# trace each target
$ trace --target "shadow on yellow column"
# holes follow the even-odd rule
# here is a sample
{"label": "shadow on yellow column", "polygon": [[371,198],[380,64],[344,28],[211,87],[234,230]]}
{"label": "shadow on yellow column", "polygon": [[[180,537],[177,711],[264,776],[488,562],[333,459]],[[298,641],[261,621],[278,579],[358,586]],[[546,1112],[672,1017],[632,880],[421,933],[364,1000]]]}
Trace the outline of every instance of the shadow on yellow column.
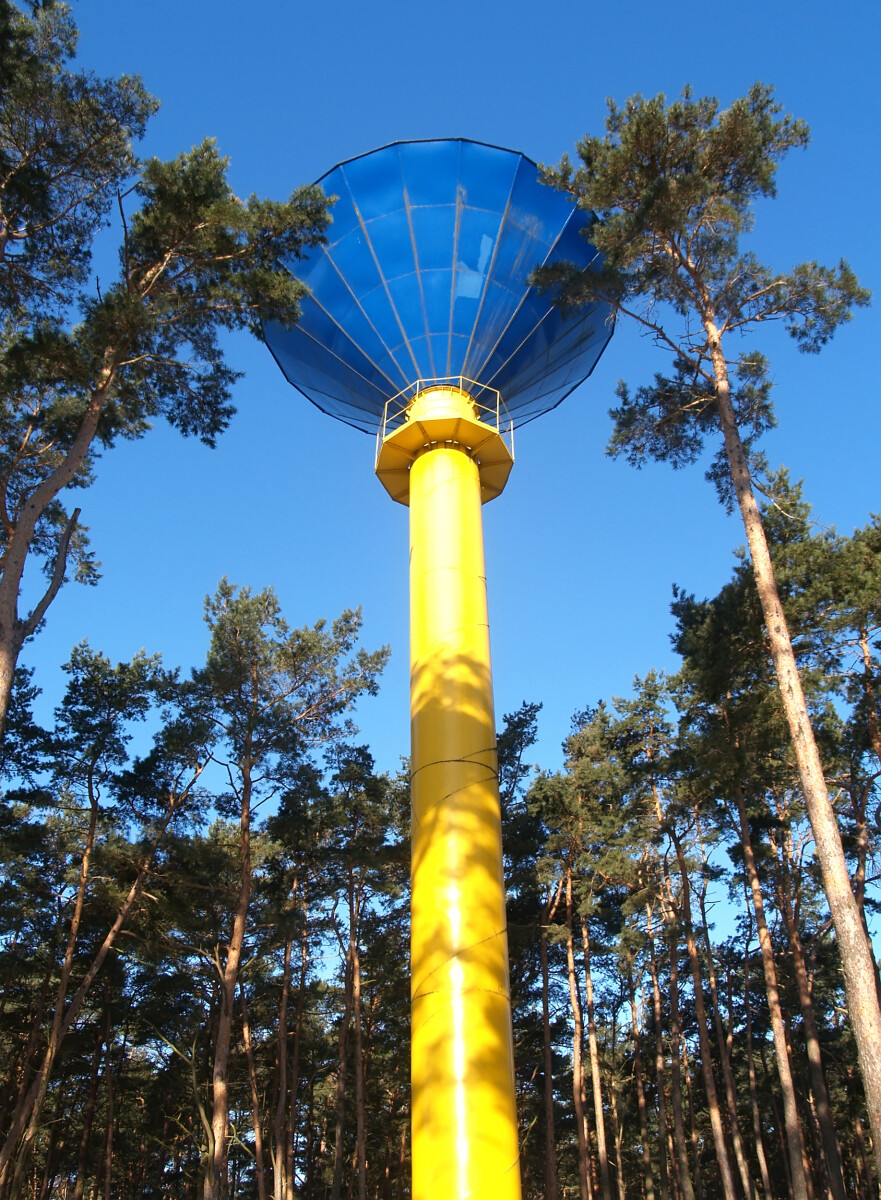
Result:
{"label": "shadow on yellow column", "polygon": [[520,1200],[520,1181],[508,973],[501,835],[478,464],[463,446],[448,443],[428,447],[411,462],[409,485],[411,520],[412,913],[411,954],[412,1034],[412,1139],[414,1200]]}

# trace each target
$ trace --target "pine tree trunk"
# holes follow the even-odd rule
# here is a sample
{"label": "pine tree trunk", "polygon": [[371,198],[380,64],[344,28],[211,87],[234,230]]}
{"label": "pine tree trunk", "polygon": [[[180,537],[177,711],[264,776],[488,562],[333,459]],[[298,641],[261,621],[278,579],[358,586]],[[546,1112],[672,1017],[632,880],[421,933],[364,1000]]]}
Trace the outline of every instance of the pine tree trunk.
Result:
{"label": "pine tree trunk", "polygon": [[580,920],[582,935],[583,958],[585,975],[585,992],[588,1023],[588,1037],[598,1154],[603,1200],[613,1200],[606,1139],[598,1047],[594,1010],[594,995],[591,968],[589,935],[586,918],[582,916]]}
{"label": "pine tree trunk", "polygon": [[41,1067],[29,1090],[20,1098],[15,1110],[8,1135],[0,1153],[0,1188],[5,1184],[11,1164],[15,1157],[15,1177],[20,1178],[22,1169],[26,1167],[37,1132],[50,1077],[63,1037],[65,1007],[89,880],[92,856],[95,844],[99,809],[94,772],[96,764],[93,760],[89,769],[87,786],[90,804],[88,826],[78,876],[76,893],[56,996],[52,1022]]}
{"label": "pine tree trunk", "polygon": [[357,942],[353,937],[352,952],[354,1038],[355,1091],[356,1115],[356,1134],[355,1163],[358,1193],[358,1200],[366,1200],[366,1172],[367,1168],[364,1069],[362,1036],[361,987],[360,958]]}
{"label": "pine tree trunk", "polygon": [[[92,1129],[95,1112],[102,1054],[105,1038],[99,1034],[92,1060],[88,1093],[82,1119],[83,1123],[78,1156],[76,1177],[72,1200],[83,1200],[85,1186]],[[110,1038],[109,1019],[106,1023],[106,1037]]]}
{"label": "pine tree trunk", "polygon": [[74,995],[67,1000],[73,957],[77,942],[88,880],[97,813],[97,802],[92,795],[92,813],[86,847],[81,864],[80,877],[56,999],[52,1022],[41,1064],[28,1089],[20,1092],[8,1133],[0,1151],[0,1196],[4,1196],[9,1186],[13,1161],[26,1161],[38,1129],[43,1105],[52,1071],[61,1047],[71,1027],[77,1019],[92,986],[140,894],[155,851],[177,807],[170,806],[166,816],[139,866],[137,875],[120,907],[112,924],[101,942]]}
{"label": "pine tree trunk", "polygon": [[728,1051],[727,1039],[723,1029],[714,960],[707,918],[704,887],[699,894],[699,903],[707,964],[707,972],[713,1009],[714,1023],[729,1116],[729,1128],[739,1175],[744,1194],[751,1200],[755,1198],[754,1184],[751,1178],[738,1119],[736,1089]]}
{"label": "pine tree trunk", "polygon": [[382,1200],[391,1200],[393,1176],[393,1154],[395,1150],[396,1133],[395,1128],[395,1119],[402,1100],[402,1095],[398,1086],[398,1077],[396,1072],[394,1089],[390,1098],[387,1123],[387,1135],[385,1143],[385,1158],[383,1170],[382,1193]]}
{"label": "pine tree trunk", "polygon": [[772,1196],[772,1187],[767,1162],[762,1132],[762,1124],[758,1098],[757,1080],[753,1050],[752,1029],[749,983],[749,961],[748,954],[744,953],[744,1008],[746,1032],[746,1043],[751,1109],[755,1147],[761,1175],[764,1194],[769,1200]]}
{"label": "pine tree trunk", "polygon": [[347,956],[345,967],[344,988],[344,1008],[338,1036],[338,1063],[337,1068],[334,1167],[330,1194],[331,1200],[340,1200],[342,1187],[344,1155],[345,1101],[349,1031],[352,1012],[352,960]]}
{"label": "pine tree trunk", "polygon": [[670,835],[674,845],[679,865],[682,889],[681,895],[683,926],[693,982],[695,1010],[701,1054],[701,1063],[713,1140],[720,1174],[720,1180],[725,1200],[736,1200],[734,1180],[726,1144],[712,1065],[711,1049],[703,993],[703,985],[697,948],[694,936],[690,900],[690,884],[685,857],[680,840],[671,828]]}
{"label": "pine tree trunk", "polygon": [[[293,941],[289,938],[285,942],[283,958],[283,970],[277,1017],[276,1052],[277,1057],[276,1078],[276,1103],[273,1124],[271,1156],[273,1175],[273,1200],[286,1200],[287,1179],[286,1128],[285,1117],[288,1099],[288,1040],[287,1015]],[[293,888],[296,895],[296,880]]]}
{"label": "pine tree trunk", "polygon": [[866,1143],[861,1120],[857,1114],[854,1120],[854,1136],[858,1150],[861,1167],[861,1175],[865,1182],[864,1193],[867,1199],[870,1197],[874,1200],[878,1193],[877,1181],[872,1180],[872,1169],[866,1149]]}
{"label": "pine tree trunk", "polygon": [[240,814],[239,867],[239,889],[230,939],[220,978],[220,1001],[212,1071],[212,1144],[205,1177],[203,1200],[226,1200],[228,1192],[227,1177],[229,1109],[230,1104],[228,1079],[235,994],[247,921],[251,890],[250,803],[251,787],[250,766],[246,756],[242,766],[243,775]]}
{"label": "pine tree trunk", "polygon": [[807,1181],[803,1172],[800,1125],[795,1089],[787,1046],[779,994],[773,948],[764,910],[764,902],[749,830],[745,801],[742,789],[737,783],[731,788],[737,807],[740,839],[748,885],[750,889],[755,914],[773,1036],[777,1071],[783,1103],[787,1153],[792,1190],[795,1200],[808,1200]]}
{"label": "pine tree trunk", "polygon": [[794,913],[790,889],[787,882],[789,870],[787,849],[784,845],[785,862],[779,869],[777,897],[790,945],[795,978],[802,1015],[815,1113],[831,1192],[834,1200],[847,1200],[840,1151],[823,1068],[820,1043],[807,967]]}
{"label": "pine tree trunk", "polygon": [[45,1159],[39,1191],[34,1187],[33,1193],[37,1200],[47,1200],[58,1173],[58,1165],[65,1147],[64,1131],[66,1126],[64,1109],[65,1105],[65,1094],[63,1090],[59,1090],[52,1115],[49,1121],[48,1142],[45,1151]]}
{"label": "pine tree trunk", "polygon": [[685,1072],[686,1088],[689,1117],[689,1135],[692,1151],[692,1157],[694,1164],[697,1200],[704,1200],[704,1194],[701,1162],[700,1145],[697,1134],[693,1091],[687,1046],[683,1039],[682,1046],[682,1055]]}
{"label": "pine tree trunk", "polygon": [[[867,822],[867,806],[875,776],[870,776],[866,780],[857,782],[855,779],[848,790],[850,798],[856,832],[856,867],[852,879],[852,885],[864,930],[871,946],[872,942],[865,910],[865,889],[867,878],[867,862],[871,848],[870,834]],[[873,962],[876,990],[881,1005],[881,971],[873,956]],[[874,694],[871,702],[874,704]]]}
{"label": "pine tree trunk", "polygon": [[[294,1200],[294,1165],[293,1132],[297,1122],[299,1110],[298,1103],[300,1064],[300,1053],[306,997],[309,961],[309,932],[307,906],[307,896],[304,888],[301,901],[303,923],[300,948],[300,972],[291,1063],[290,1097],[287,1110],[285,1151],[286,1159],[286,1190],[283,1200]],[[310,1093],[310,1107],[312,1102]]]}
{"label": "pine tree trunk", "polygon": [[637,1102],[640,1128],[645,1200],[654,1200],[654,1185],[647,1120],[647,1107],[642,1072],[639,1015],[634,984],[631,955],[627,954],[627,978],[630,1001],[633,1044],[634,1077],[637,1093]]}
{"label": "pine tree trunk", "polygon": [[652,985],[653,1011],[655,1027],[655,1057],[656,1087],[658,1102],[658,1131],[660,1190],[662,1200],[670,1200],[667,1157],[668,1129],[666,1106],[662,1013],[651,906],[646,904],[647,930],[649,942],[649,968]]}
{"label": "pine tree trunk", "polygon": [[877,695],[874,680],[873,660],[869,643],[868,630],[862,627],[859,631],[859,641],[863,662],[863,690],[867,705],[867,730],[871,748],[881,768],[881,728],[879,728]]}
{"label": "pine tree trunk", "polygon": [[674,1120],[674,1137],[677,1155],[679,1181],[684,1200],[695,1200],[694,1190],[692,1186],[682,1102],[683,1094],[681,1065],[682,1061],[682,1037],[679,1004],[678,977],[678,940],[676,935],[675,916],[671,910],[667,910],[670,968],[671,1075],[671,1102]]}
{"label": "pine tree trunk", "polygon": [[248,1072],[252,1109],[252,1124],[254,1135],[255,1174],[258,1194],[258,1200],[266,1200],[265,1163],[263,1143],[262,1126],[257,1079],[251,1036],[250,1024],[244,987],[239,983],[241,1004],[243,1042]]}
{"label": "pine tree trunk", "polygon": [[0,615],[0,739],[2,739],[8,714],[16,667],[23,642],[23,638],[14,625],[17,613],[7,611],[5,622]]}
{"label": "pine tree trunk", "polygon": [[398,1183],[397,1194],[398,1200],[403,1200],[404,1197],[409,1195],[406,1173],[407,1137],[409,1130],[409,1122],[405,1121],[402,1126],[398,1167]]}
{"label": "pine tree trunk", "polygon": [[306,1150],[305,1195],[310,1198],[313,1194],[313,1183],[315,1172],[314,1139],[314,1078],[309,1081],[306,1129]]}
{"label": "pine tree trunk", "polygon": [[797,761],[800,779],[815,842],[815,853],[834,924],[845,983],[849,1015],[857,1046],[878,1171],[881,1175],[881,1006],[875,986],[874,958],[851,885],[836,816],[831,803],[778,590],[759,509],[752,490],[750,474],[731,400],[727,369],[718,330],[711,315],[704,320],[714,367],[717,406],[732,480],[747,537],[754,576],[766,626],[783,705]]}
{"label": "pine tree trunk", "polygon": [[551,887],[541,915],[540,942],[540,952],[542,987],[542,1019],[543,1041],[545,1133],[545,1154],[544,1171],[546,1200],[558,1200],[558,1181],[554,1101],[553,1056],[550,1021],[548,942],[548,926],[553,920],[562,895],[563,881],[562,877],[557,884],[556,894]]}
{"label": "pine tree trunk", "polygon": [[[803,1167],[807,1188],[808,1200],[815,1200],[812,1166],[810,1159],[807,1140],[805,1136],[805,1125],[809,1123],[805,1121],[800,1125],[802,1159]],[[783,1013],[787,1044],[790,1060],[793,1058],[792,1043],[792,1013],[785,1007]]]}
{"label": "pine tree trunk", "polygon": [[[94,846],[98,807],[96,793],[90,780],[90,821],[86,844],[81,863],[77,892],[56,999],[52,1023],[41,1065],[27,1092],[19,1096],[10,1130],[0,1153],[0,1194],[8,1187],[11,1173],[13,1180],[20,1180],[30,1156],[32,1146],[39,1130],[40,1120],[50,1078],[63,1041],[77,1017],[96,977],[115,942],[132,906],[139,895],[160,834],[140,866],[137,876],[74,995],[67,1001],[73,958],[78,938],[89,875],[91,857]],[[12,1190],[16,1191],[19,1185],[16,1181]]]}
{"label": "pine tree trunk", "polygon": [[106,1130],[104,1148],[104,1173],[103,1200],[112,1200],[112,1178],[115,1112],[115,1087],[112,1063],[112,1042],[109,1036],[106,1040],[106,1068],[105,1072],[107,1103]]}
{"label": "pine tree trunk", "polygon": [[[617,1083],[614,1072],[610,1075],[608,1087],[612,1117],[615,1153],[618,1200],[626,1200],[624,1172],[622,1152],[623,1134],[619,1118],[617,1098]],[[617,1061],[617,1057],[613,1052],[613,1062]]]}
{"label": "pine tree trunk", "polygon": [[74,511],[59,542],[50,581],[40,600],[26,619],[20,619],[18,609],[24,571],[40,518],[58,494],[72,482],[85,460],[95,436],[105,402],[115,382],[117,369],[110,351],[105,351],[99,386],[92,391],[76,434],[70,442],[64,459],[29,495],[20,510],[11,532],[7,532],[6,545],[0,556],[0,741],[3,736],[18,655],[24,642],[36,629],[63,582],[70,539],[77,522],[80,510]]}
{"label": "pine tree trunk", "polygon": [[[790,1199],[794,1194],[790,1161],[785,1133],[785,1124],[780,1112],[776,1097],[776,1089],[768,1088],[768,1095],[771,1107],[772,1120],[771,1125],[776,1132],[779,1149],[779,1162],[782,1164],[786,1180],[787,1194]],[[767,1061],[764,1040],[759,1040],[759,1054],[762,1064],[763,1074],[766,1080],[771,1077]]]}
{"label": "pine tree trunk", "polygon": [[572,927],[573,913],[571,868],[567,862],[566,875],[567,965],[570,1001],[573,1017],[573,1098],[577,1129],[580,1200],[590,1200],[589,1169],[583,1098],[584,1088],[582,1056],[583,1036],[582,1017],[575,970]]}

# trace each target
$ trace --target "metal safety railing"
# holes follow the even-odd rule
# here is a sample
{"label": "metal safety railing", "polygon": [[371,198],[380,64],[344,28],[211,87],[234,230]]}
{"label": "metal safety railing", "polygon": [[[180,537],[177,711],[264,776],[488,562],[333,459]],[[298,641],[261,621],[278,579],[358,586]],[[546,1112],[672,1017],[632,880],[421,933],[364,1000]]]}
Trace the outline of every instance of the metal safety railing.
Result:
{"label": "metal safety railing", "polygon": [[434,378],[417,379],[388,400],[384,406],[381,424],[377,434],[376,455],[378,461],[380,448],[385,438],[407,422],[410,408],[415,397],[421,393],[433,388],[445,388],[456,389],[468,396],[474,406],[475,415],[480,421],[494,429],[504,439],[513,458],[514,448],[514,422],[503,403],[499,391],[464,376],[447,376]]}

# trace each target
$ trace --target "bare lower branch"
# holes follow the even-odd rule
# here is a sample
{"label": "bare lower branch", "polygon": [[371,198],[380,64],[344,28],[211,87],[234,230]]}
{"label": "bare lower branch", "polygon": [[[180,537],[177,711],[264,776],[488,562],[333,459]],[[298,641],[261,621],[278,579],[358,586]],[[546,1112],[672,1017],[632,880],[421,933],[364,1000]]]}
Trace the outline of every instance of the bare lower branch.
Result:
{"label": "bare lower branch", "polygon": [[64,579],[70,542],[81,512],[81,508],[75,508],[61,537],[56,555],[53,571],[49,584],[42,598],[28,617],[22,624],[22,633],[24,638],[29,637],[38,627],[50,605],[59,591]]}

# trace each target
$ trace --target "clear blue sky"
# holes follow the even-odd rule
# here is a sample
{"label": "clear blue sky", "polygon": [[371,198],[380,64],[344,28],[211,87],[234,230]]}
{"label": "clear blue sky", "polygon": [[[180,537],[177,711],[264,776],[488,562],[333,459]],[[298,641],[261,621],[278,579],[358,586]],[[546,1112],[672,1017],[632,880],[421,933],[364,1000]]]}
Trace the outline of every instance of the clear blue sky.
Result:
{"label": "clear blue sky", "polygon": [[[879,185],[877,69],[881,12],[876,0],[744,2],[723,8],[696,2],[577,3],[476,0],[242,4],[224,0],[84,0],[73,7],[81,29],[80,60],[100,74],[139,73],[163,105],[141,150],[168,157],[211,135],[229,157],[234,189],[280,198],[345,159],[396,139],[461,136],[514,148],[541,162],[555,162],[584,132],[601,133],[606,97],[679,92],[685,83],[728,104],[757,80],[773,84],[785,108],[809,122],[814,140],[780,171],[778,199],[761,207],[751,247],[772,266],[847,258],[866,286],[881,287],[877,218]],[[104,569],[97,589],[67,585],[51,609],[45,629],[26,652],[50,703],[59,694],[58,666],[83,637],[116,660],[145,647],[188,669],[205,654],[202,600],[223,574],[239,584],[276,587],[289,620],[298,626],[361,603],[365,645],[392,644],[393,655],[380,696],[365,703],[357,719],[381,766],[392,770],[408,748],[407,511],[391,502],[373,476],[373,441],[319,413],[286,384],[264,347],[236,338],[229,359],[247,374],[235,391],[238,414],[215,452],[158,427],[144,441],[120,446],[99,463],[97,484],[77,497]],[[634,674],[677,665],[669,650],[671,584],[712,595],[728,577],[743,529],[723,512],[698,467],[677,474],[662,465],[638,472],[603,455],[616,381],[640,383],[665,366],[664,356],[622,325],[591,380],[555,411],[518,434],[515,467],[505,495],[484,509],[498,721],[525,699],[544,702],[536,760],[554,768],[573,711],[606,696],[628,694]],[[819,521],[848,532],[881,508],[877,463],[881,426],[874,361],[880,341],[878,308],[860,312],[819,358],[806,358],[774,331],[753,343],[772,357],[779,428],[764,442],[769,458],[802,479]]]}

